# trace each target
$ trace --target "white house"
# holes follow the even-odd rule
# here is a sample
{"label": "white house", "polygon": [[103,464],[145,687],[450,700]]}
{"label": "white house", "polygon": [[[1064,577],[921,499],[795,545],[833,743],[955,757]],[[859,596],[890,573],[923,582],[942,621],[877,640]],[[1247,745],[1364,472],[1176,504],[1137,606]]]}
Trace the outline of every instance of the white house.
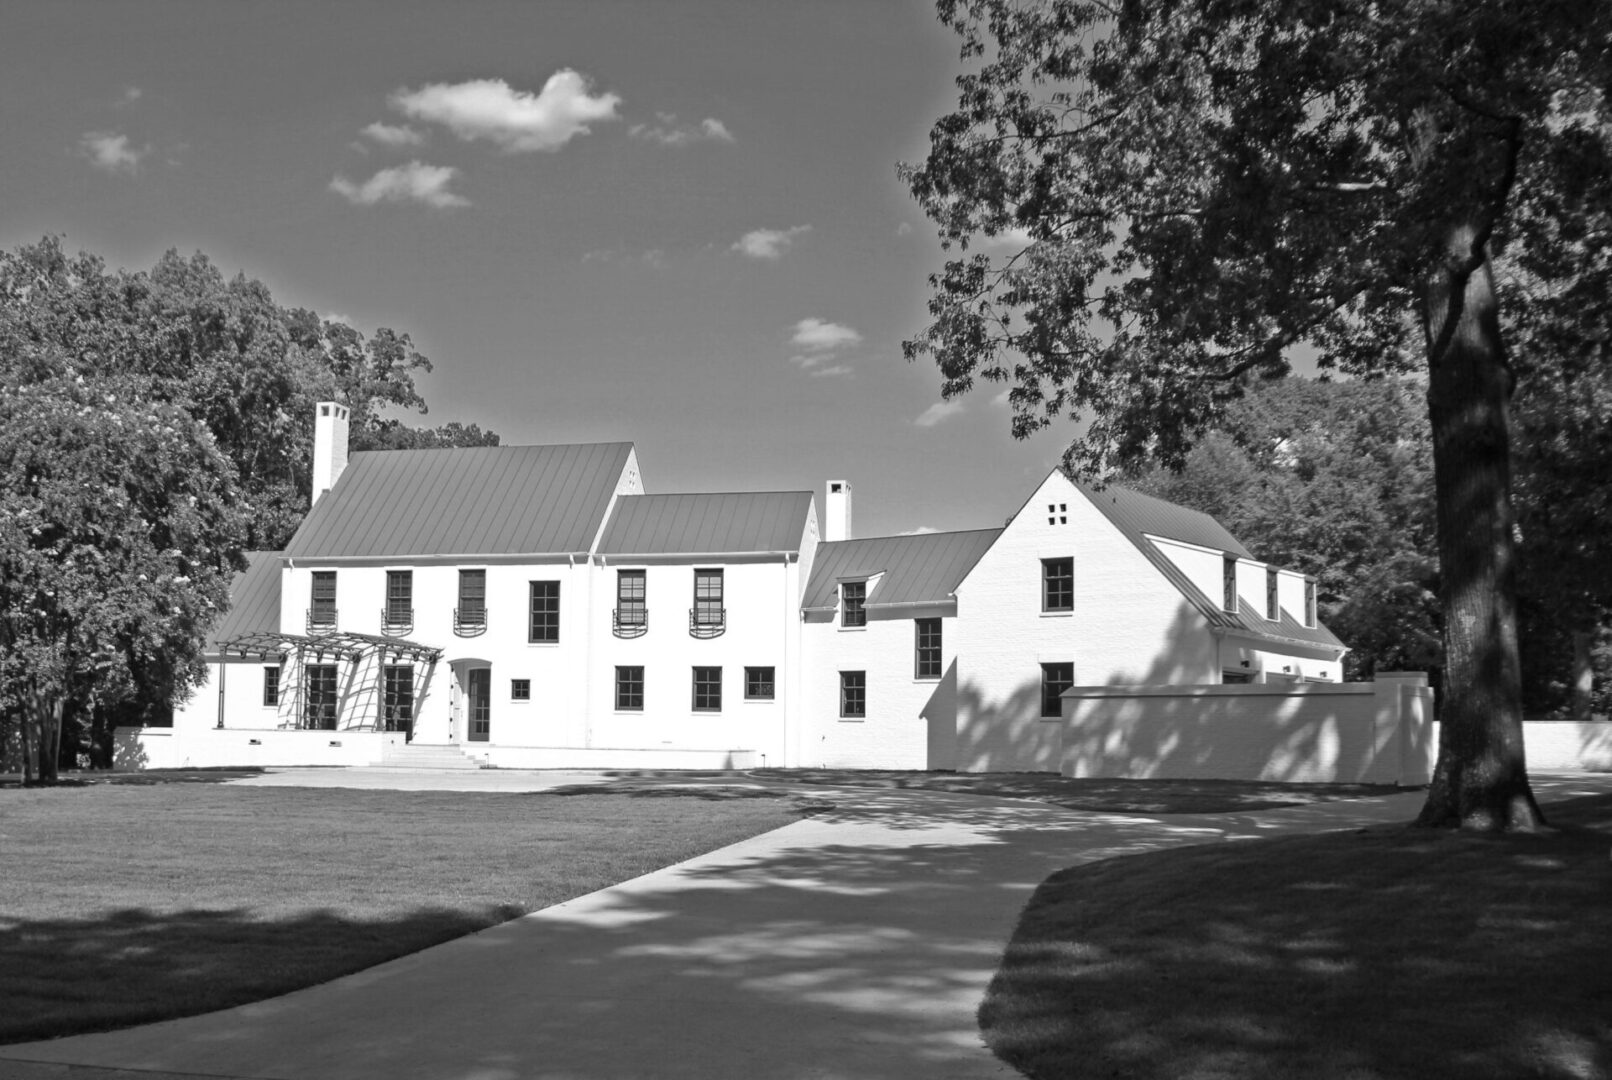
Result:
{"label": "white house", "polygon": [[176,712],[173,726],[124,738],[126,765],[361,764],[415,759],[508,767],[742,767],[756,765],[1057,770],[1060,695],[1072,686],[1340,680],[1343,645],[1315,619],[1314,582],[1257,561],[1211,518],[1116,486],[1098,492],[1052,472],[1002,529],[854,539],[849,482],[827,484],[821,537],[811,492],[646,494],[631,443],[346,453],[346,409],[326,402],[316,424],[316,504],[283,553],[255,553],[233,591],[233,608],[207,643],[214,678]]}

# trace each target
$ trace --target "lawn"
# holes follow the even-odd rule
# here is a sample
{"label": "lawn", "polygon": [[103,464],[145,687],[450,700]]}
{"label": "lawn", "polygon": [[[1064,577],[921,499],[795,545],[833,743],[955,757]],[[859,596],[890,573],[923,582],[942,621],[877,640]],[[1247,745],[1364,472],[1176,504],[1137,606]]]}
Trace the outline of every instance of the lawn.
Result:
{"label": "lawn", "polygon": [[798,817],[802,803],[769,791],[691,788],[575,795],[368,791],[223,786],[201,773],[182,782],[0,790],[0,1043],[120,1027],[241,1004],[319,983],[604,887],[788,823]]}
{"label": "lawn", "polygon": [[986,1039],[999,1056],[1032,1078],[1174,1080],[1184,1078],[1359,1080],[1534,1077],[1591,1080],[1612,1076],[1612,862],[1612,795],[1555,803],[1546,810],[1556,829],[1539,835],[1488,837],[1392,827],[1278,840],[1228,843],[1132,856],[1065,870],[1044,883],[1027,906],[979,1016]]}
{"label": "lawn", "polygon": [[1393,786],[1352,783],[1301,784],[1257,781],[1069,778],[1051,773],[968,773],[879,770],[805,769],[758,769],[750,773],[758,778],[817,786],[876,787],[950,792],[984,796],[1033,799],[1075,810],[1108,813],[1167,814],[1203,814],[1261,810],[1369,796],[1399,794],[1411,789]]}

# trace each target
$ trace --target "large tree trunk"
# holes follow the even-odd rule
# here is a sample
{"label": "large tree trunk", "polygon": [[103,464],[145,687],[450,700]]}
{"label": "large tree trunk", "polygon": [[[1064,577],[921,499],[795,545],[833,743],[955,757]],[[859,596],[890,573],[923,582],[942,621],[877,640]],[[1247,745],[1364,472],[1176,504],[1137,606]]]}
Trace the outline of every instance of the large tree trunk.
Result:
{"label": "large tree trunk", "polygon": [[1513,380],[1502,346],[1492,274],[1474,228],[1464,225],[1450,230],[1446,260],[1430,281],[1425,312],[1430,376],[1428,398],[1433,440],[1446,673],[1437,765],[1418,825],[1495,830],[1530,830],[1544,823],[1527,779],[1524,755],[1515,593],[1515,544],[1510,491],[1509,402]]}

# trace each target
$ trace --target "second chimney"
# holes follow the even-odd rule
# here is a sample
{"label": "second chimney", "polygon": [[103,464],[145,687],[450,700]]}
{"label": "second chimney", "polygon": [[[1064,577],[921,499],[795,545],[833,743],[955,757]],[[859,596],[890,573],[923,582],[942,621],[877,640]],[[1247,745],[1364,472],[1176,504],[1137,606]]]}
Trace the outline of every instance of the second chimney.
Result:
{"label": "second chimney", "polygon": [[832,480],[827,483],[826,490],[823,539],[828,542],[852,539],[852,492],[850,482],[842,480]]}
{"label": "second chimney", "polygon": [[347,406],[330,401],[317,403],[312,478],[312,503],[317,503],[323,494],[332,487],[348,464],[349,420],[350,411]]}

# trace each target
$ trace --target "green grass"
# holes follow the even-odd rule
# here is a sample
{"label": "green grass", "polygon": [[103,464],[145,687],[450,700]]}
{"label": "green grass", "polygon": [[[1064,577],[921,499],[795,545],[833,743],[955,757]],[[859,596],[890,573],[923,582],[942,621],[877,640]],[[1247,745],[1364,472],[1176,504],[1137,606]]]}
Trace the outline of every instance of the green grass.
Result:
{"label": "green grass", "polygon": [[1402,793],[1410,789],[1393,786],[1348,783],[1304,784],[1253,781],[1185,780],[1074,779],[1048,773],[986,773],[914,772],[890,770],[763,769],[752,771],[755,777],[806,784],[929,790],[977,795],[1031,799],[1081,811],[1149,814],[1205,814],[1273,809],[1333,800]]}
{"label": "green grass", "polygon": [[121,1027],[241,1004],[323,982],[653,870],[796,820],[801,803],[769,792],[688,788],[560,796],[229,787],[188,774],[172,783],[116,784],[34,789],[0,788],[0,1043]]}
{"label": "green grass", "polygon": [[1538,1077],[1585,1080],[1612,1076],[1612,861],[1612,795],[1554,804],[1546,812],[1557,829],[1540,835],[1479,836],[1395,826],[1301,838],[1238,842],[1145,854],[1072,868],[1049,878],[1027,906],[979,1016],[987,1040],[999,1056],[1032,1078],[1199,1078],[1353,1080]]}

